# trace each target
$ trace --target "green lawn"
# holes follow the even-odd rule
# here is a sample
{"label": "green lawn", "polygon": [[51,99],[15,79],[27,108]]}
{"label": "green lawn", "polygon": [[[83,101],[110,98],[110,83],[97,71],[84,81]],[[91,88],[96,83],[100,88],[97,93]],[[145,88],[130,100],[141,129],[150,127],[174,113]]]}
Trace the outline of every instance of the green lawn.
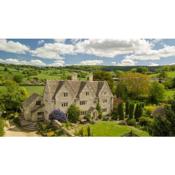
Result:
{"label": "green lawn", "polygon": [[[175,71],[170,71],[168,72],[167,73],[168,77],[170,78],[174,78],[175,76]],[[158,73],[153,73],[155,74],[151,74],[148,76],[152,77],[156,77],[160,74]]]}
{"label": "green lawn", "polygon": [[43,95],[44,87],[45,86],[22,86],[26,88],[30,96],[32,93],[37,93],[41,95]]}
{"label": "green lawn", "polygon": [[173,78],[175,77],[175,71],[169,71],[171,72],[166,72],[168,73],[168,77]]}
{"label": "green lawn", "polygon": [[175,94],[175,90],[166,90],[165,93],[165,99],[168,100],[173,99],[173,98]]}
{"label": "green lawn", "polygon": [[[44,86],[21,86],[25,88],[26,88],[26,89],[30,96],[32,93],[37,93],[41,95],[43,95]],[[5,89],[4,86],[0,86],[0,91],[3,91]]]}
{"label": "green lawn", "polygon": [[[93,136],[122,136],[126,134],[132,130],[133,133],[139,136],[149,136],[149,134],[147,132],[143,131],[131,126],[120,125],[115,121],[98,121],[97,123],[89,125],[91,129],[92,130]],[[81,129],[83,127],[85,134],[87,131],[87,127],[88,125],[81,125],[79,128]]]}

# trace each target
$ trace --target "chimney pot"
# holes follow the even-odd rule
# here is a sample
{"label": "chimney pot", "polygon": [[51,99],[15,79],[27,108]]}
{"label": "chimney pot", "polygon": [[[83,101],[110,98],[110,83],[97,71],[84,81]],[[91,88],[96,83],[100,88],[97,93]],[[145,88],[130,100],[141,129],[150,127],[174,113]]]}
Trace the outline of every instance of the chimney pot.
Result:
{"label": "chimney pot", "polygon": [[76,77],[78,77],[77,73],[72,73],[71,80],[77,80],[78,78]]}
{"label": "chimney pot", "polygon": [[89,74],[88,76],[88,80],[91,81],[93,81],[93,74]]}

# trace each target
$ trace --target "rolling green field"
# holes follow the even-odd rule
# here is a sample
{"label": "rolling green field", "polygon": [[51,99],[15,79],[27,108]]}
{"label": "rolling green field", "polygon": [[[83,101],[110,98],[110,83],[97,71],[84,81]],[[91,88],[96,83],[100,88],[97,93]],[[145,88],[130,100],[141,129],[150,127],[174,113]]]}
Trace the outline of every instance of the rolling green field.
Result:
{"label": "rolling green field", "polygon": [[[132,130],[133,133],[139,136],[149,136],[149,134],[147,132],[143,131],[131,126],[120,125],[115,121],[100,121],[94,124],[89,125],[92,131],[94,137],[95,136],[122,136],[126,134]],[[87,135],[87,124],[86,126],[82,126],[81,124],[80,128],[83,128],[84,131]]]}
{"label": "rolling green field", "polygon": [[[167,73],[168,77],[170,78],[174,78],[175,76],[175,71],[170,71],[168,72]],[[150,74],[150,77],[153,78],[158,76],[160,74],[158,73],[153,73],[155,74]]]}
{"label": "rolling green field", "polygon": [[[33,94],[34,93],[38,93],[39,95],[43,95],[44,87],[45,86],[20,86],[26,88],[27,91],[29,95]],[[5,89],[4,86],[0,86],[0,91],[3,91]]]}
{"label": "rolling green field", "polygon": [[39,95],[43,95],[44,87],[45,86],[22,86],[26,88],[29,94],[30,95],[34,93],[38,93]]}

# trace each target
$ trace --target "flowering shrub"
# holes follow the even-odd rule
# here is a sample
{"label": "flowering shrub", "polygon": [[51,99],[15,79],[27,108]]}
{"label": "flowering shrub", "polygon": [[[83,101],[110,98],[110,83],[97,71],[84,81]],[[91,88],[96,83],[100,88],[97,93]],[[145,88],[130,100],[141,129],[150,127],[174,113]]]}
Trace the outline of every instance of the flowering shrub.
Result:
{"label": "flowering shrub", "polygon": [[49,118],[51,120],[57,120],[61,122],[66,122],[67,121],[67,117],[66,114],[58,109],[54,110],[50,113]]}

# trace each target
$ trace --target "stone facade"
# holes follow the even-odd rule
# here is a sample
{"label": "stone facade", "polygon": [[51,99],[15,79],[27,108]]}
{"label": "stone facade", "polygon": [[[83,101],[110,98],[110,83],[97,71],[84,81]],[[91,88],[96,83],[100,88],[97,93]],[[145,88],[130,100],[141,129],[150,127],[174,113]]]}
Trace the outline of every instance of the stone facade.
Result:
{"label": "stone facade", "polygon": [[98,114],[96,108],[97,104],[99,103],[101,107],[103,115],[107,115],[111,113],[113,109],[113,95],[111,91],[107,82],[105,81],[93,81],[93,77],[94,76],[90,75],[87,81],[79,81],[76,74],[72,74],[72,80],[48,80],[46,83],[43,97],[36,94],[34,94],[27,99],[23,104],[23,111],[25,120],[35,121],[39,120],[43,118],[45,120],[49,120],[49,114],[55,109],[59,109],[66,113],[70,105],[74,104],[80,108],[82,118],[89,113],[91,115],[96,118]]}

